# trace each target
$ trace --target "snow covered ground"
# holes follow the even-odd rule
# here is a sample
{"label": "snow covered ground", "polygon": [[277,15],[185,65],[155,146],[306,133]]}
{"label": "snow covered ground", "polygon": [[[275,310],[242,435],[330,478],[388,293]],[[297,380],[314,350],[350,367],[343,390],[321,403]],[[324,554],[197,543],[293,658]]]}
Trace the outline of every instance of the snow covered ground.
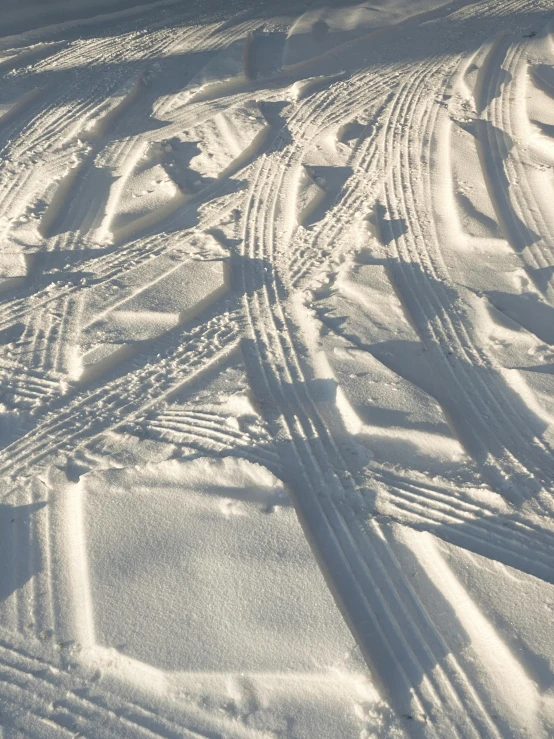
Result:
{"label": "snow covered ground", "polygon": [[44,2],[3,0],[0,11],[0,739],[200,739],[548,738],[554,732],[554,0],[377,0],[367,3],[249,0],[200,0]]}

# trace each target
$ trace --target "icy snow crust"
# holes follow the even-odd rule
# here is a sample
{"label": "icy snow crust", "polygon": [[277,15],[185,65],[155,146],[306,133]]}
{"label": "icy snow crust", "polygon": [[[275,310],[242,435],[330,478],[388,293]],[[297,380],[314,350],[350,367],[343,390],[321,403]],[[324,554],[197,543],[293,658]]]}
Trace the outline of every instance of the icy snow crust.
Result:
{"label": "icy snow crust", "polygon": [[0,19],[0,739],[233,737],[239,739],[450,739],[554,736],[554,283],[554,3],[550,0],[375,0],[371,3],[159,2],[91,2],[3,2]]}

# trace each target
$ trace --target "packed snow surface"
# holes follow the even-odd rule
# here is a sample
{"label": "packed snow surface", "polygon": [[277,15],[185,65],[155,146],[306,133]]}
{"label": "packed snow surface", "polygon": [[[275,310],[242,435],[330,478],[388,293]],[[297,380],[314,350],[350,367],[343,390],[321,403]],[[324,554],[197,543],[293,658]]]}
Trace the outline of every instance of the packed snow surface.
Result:
{"label": "packed snow surface", "polygon": [[376,0],[366,3],[248,0],[163,0],[139,4],[128,0],[3,0],[0,18],[0,739],[501,739],[554,737],[554,0]]}

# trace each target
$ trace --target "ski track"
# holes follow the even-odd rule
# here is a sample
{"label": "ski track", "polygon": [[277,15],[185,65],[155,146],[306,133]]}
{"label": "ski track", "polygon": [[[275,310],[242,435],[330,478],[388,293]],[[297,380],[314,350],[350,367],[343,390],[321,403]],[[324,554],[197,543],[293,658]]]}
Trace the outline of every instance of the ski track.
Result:
{"label": "ski track", "polygon": [[[479,1],[428,10],[264,77],[250,51],[254,33],[267,31],[265,13],[240,10],[221,21],[208,6],[200,24],[192,11],[175,10],[178,25],[145,10],[150,28],[138,33],[135,22],[114,15],[115,35],[88,32],[69,40],[32,44],[0,63],[10,108],[0,117],[0,225],[16,254],[25,256],[27,274],[7,279],[0,296],[2,410],[11,425],[0,453],[6,503],[34,507],[41,513],[11,531],[8,573],[17,587],[0,605],[0,712],[10,718],[1,736],[114,738],[227,736],[248,739],[277,735],[222,716],[197,702],[133,690],[124,675],[107,686],[94,678],[94,612],[89,602],[80,617],[89,621],[89,644],[63,643],[69,620],[60,583],[58,484],[106,465],[96,447],[110,432],[175,448],[175,458],[236,457],[266,468],[288,485],[304,532],[329,587],[363,655],[380,694],[392,706],[407,735],[424,739],[499,737],[532,731],[502,715],[502,687],[486,674],[489,662],[472,647],[457,654],[404,566],[396,527],[425,534],[554,585],[553,470],[551,436],[538,434],[533,407],[510,386],[475,321],[473,310],[444,253],[450,235],[438,229],[440,189],[453,186],[439,156],[453,142],[448,128],[459,124],[443,98],[468,60],[482,58],[469,107],[482,178],[502,233],[546,305],[554,306],[551,279],[542,277],[554,265],[551,193],[539,187],[525,142],[531,122],[521,114],[530,89],[535,39],[510,30],[509,13],[544,17],[550,3]],[[321,274],[332,279],[363,248],[377,248],[392,290],[424,353],[434,384],[434,397],[453,435],[480,475],[481,488],[372,460],[363,467],[352,461],[356,435],[348,430],[338,399],[320,402],[317,389],[329,381],[316,350],[320,323],[308,306]],[[185,198],[184,189],[129,231],[103,238],[117,215],[147,145],[172,139],[191,146],[186,133],[254,101],[267,121],[263,136]],[[96,375],[75,379],[70,370],[86,327],[124,311],[126,302],[171,276],[174,270],[213,262],[229,269],[214,299],[151,338],[125,342]],[[230,364],[239,356],[260,423],[253,428],[227,424],[226,415],[208,404],[172,405]],[[348,174],[316,222],[304,227],[296,216],[298,176],[309,157],[332,148]],[[242,72],[233,79],[197,83],[219,54],[242,43]],[[482,20],[481,48],[447,48],[449,23]],[[389,42],[412,29],[434,53],[395,61]],[[359,231],[374,210],[381,235],[390,229],[391,238],[377,246]],[[197,257],[198,239],[210,236],[227,247],[224,255]],[[163,77],[180,54],[189,56],[185,75],[173,88]],[[461,633],[479,609],[465,584],[456,580],[468,603],[468,619],[456,615]],[[348,147],[337,145],[338,130],[354,121],[360,128]],[[149,260],[173,259],[157,277],[146,277]],[[132,273],[144,280],[119,297],[123,278]],[[104,300],[92,319],[85,316],[89,298]],[[228,118],[213,135],[233,139]],[[96,60],[113,72],[89,78]],[[442,598],[455,613],[453,594],[445,588]],[[525,662],[510,652],[513,667],[525,671]]]}

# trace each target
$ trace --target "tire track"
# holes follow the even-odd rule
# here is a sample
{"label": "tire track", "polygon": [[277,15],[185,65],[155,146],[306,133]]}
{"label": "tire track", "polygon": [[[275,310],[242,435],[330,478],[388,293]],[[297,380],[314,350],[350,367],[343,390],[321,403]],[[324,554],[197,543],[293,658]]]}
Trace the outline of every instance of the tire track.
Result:
{"label": "tire track", "polygon": [[152,421],[147,423],[142,422],[140,426],[148,431],[150,437],[174,443],[181,443],[196,449],[205,454],[217,452],[218,456],[230,456],[241,457],[266,467],[278,477],[282,476],[278,456],[269,449],[263,449],[257,440],[246,435],[242,438],[224,434],[211,433],[192,425]]}
{"label": "tire track", "polygon": [[[417,207],[424,207],[424,202],[431,202],[432,189],[420,157],[413,154],[422,145],[401,133],[404,142],[402,152],[387,143],[386,148],[397,152],[396,157],[388,166],[391,176],[385,187],[387,209],[393,218],[407,224],[407,234],[394,239],[396,264],[390,267],[397,288],[425,346],[432,356],[435,370],[442,386],[438,399],[451,421],[455,422],[457,435],[461,436],[468,451],[481,466],[493,485],[499,488],[505,496],[520,505],[527,503],[541,512],[548,501],[539,499],[543,486],[550,487],[552,483],[548,472],[550,451],[531,433],[532,445],[520,429],[523,419],[512,407],[510,396],[499,374],[495,371],[484,353],[469,335],[466,326],[472,322],[465,313],[455,289],[441,261],[438,237],[432,223],[427,229],[414,216]],[[425,183],[426,197],[418,202],[412,182],[405,174],[418,171],[418,180]],[[433,132],[428,131],[421,138],[430,142]],[[428,162],[431,151],[422,155]],[[431,253],[428,242],[435,247]],[[436,105],[435,118],[440,112]],[[496,431],[491,435],[491,424]]]}
{"label": "tire track", "polygon": [[[147,704],[140,706],[91,680],[92,670],[85,668],[73,676],[64,666],[63,661],[52,661],[16,650],[3,638],[0,648],[0,702],[5,706],[11,703],[15,725],[25,730],[29,727],[35,733],[38,726],[45,730],[44,736],[51,737],[51,728],[55,727],[64,736],[75,736],[76,729],[83,736],[99,739],[119,739],[123,736],[149,738],[154,737],[198,739],[214,735],[213,731],[238,739],[263,736],[250,727],[245,728],[235,722],[220,719],[191,704],[175,708],[164,705],[166,716],[162,717],[155,703],[151,708]],[[203,723],[207,730],[200,728]],[[32,736],[42,736],[41,732]]]}
{"label": "tire track", "polygon": [[[265,404],[268,422],[274,429],[275,437],[283,440],[283,469],[294,469],[294,481],[290,481],[296,493],[297,509],[311,540],[325,569],[336,574],[340,563],[340,583],[333,583],[351,621],[363,613],[364,628],[354,621],[354,629],[371,664],[385,667],[395,675],[393,680],[381,674],[396,707],[403,703],[406,711],[406,695],[414,695],[418,714],[434,718],[435,707],[444,703],[450,706],[459,721],[475,736],[499,736],[490,718],[477,699],[457,665],[443,664],[421,634],[428,632],[429,626],[418,605],[413,611],[405,605],[413,599],[400,570],[395,585],[382,567],[378,586],[375,578],[375,563],[380,561],[371,538],[357,520],[343,514],[343,504],[357,496],[351,482],[345,484],[349,477],[337,448],[306,391],[306,383],[299,366],[289,323],[283,311],[274,278],[265,278],[263,288],[256,289],[255,276],[245,269],[246,305],[254,341],[245,348],[245,356],[262,408],[267,394],[274,399],[269,410]],[[272,210],[267,203],[256,203],[260,193],[279,193],[279,184],[272,183],[266,167],[261,167],[249,207],[254,223],[246,222],[244,235],[246,264],[265,258],[272,266],[277,262],[271,249],[276,234],[266,230],[266,214]],[[379,634],[379,644],[367,641],[367,623]],[[459,735],[450,718],[445,720],[450,736]],[[445,649],[436,631],[432,638],[436,649]],[[459,697],[459,689],[472,713],[467,714]],[[273,194],[270,200],[275,210],[278,198]],[[427,736],[433,733],[430,727],[426,727]],[[402,656],[396,651],[400,644]],[[418,657],[412,647],[415,642]]]}
{"label": "tire track", "polygon": [[511,83],[506,80],[507,75],[517,74],[523,52],[522,45],[503,38],[491,52],[487,64],[482,71],[483,102],[484,116],[478,122],[478,151],[484,176],[498,221],[510,245],[526,265],[530,279],[541,294],[545,295],[545,288],[538,283],[534,273],[550,264],[548,257],[549,248],[539,234],[551,233],[549,228],[539,229],[531,210],[523,210],[522,205],[527,206],[529,199],[526,168],[522,166],[517,153],[519,147],[514,141],[513,128],[505,110],[508,93],[506,89]]}
{"label": "tire track", "polygon": [[447,485],[442,488],[406,478],[394,472],[372,468],[372,475],[378,484],[379,496],[376,506],[378,511],[405,525],[419,525],[447,540],[495,560],[550,582],[554,581],[554,569],[551,564],[554,548],[554,532],[550,529],[510,514],[500,508],[495,508],[479,499],[454,497]]}
{"label": "tire track", "polygon": [[[473,699],[474,701],[477,700],[477,704],[479,704],[479,702],[476,698],[475,694],[473,692]],[[478,707],[478,711],[481,710],[485,710],[485,717],[486,715],[486,710],[481,705],[480,710]],[[459,666],[454,665],[454,670],[458,670],[459,672]],[[266,187],[266,189],[271,189],[268,187]],[[490,725],[489,723],[489,727],[490,729]],[[472,692],[471,689],[470,692]],[[280,326],[279,329],[281,328]]]}
{"label": "tire track", "polygon": [[[330,260],[338,258],[337,250],[333,248],[350,224],[351,220],[350,212],[358,212],[377,190],[379,177],[377,166],[369,181],[370,169],[378,155],[378,132],[373,130],[358,151],[353,152],[346,165],[353,167],[353,173],[335,205],[331,208],[320,227],[313,232],[299,231],[289,246],[291,254],[288,268],[291,285],[296,289],[302,289],[302,285],[307,284],[315,268],[324,269]],[[373,129],[377,127],[381,109],[374,117]]]}
{"label": "tire track", "polygon": [[[528,254],[531,277],[538,290],[552,304],[554,300],[554,292],[549,280],[545,283],[533,273],[554,266],[554,248],[552,242],[554,223],[549,214],[548,196],[539,183],[531,185],[529,173],[530,162],[525,162],[521,155],[520,141],[525,138],[515,110],[516,106],[525,107],[525,80],[528,64],[525,55],[527,44],[520,42],[511,42],[508,47],[502,66],[496,66],[497,76],[490,75],[489,87],[498,86],[498,74],[502,69],[509,77],[503,85],[502,94],[495,96],[487,109],[486,116],[489,145],[502,157],[499,163],[503,170],[500,174],[499,182],[509,184],[504,193],[507,211],[512,214],[512,228],[508,231],[509,239],[518,253],[523,252],[524,259]],[[508,147],[508,138],[513,144]]]}
{"label": "tire track", "polygon": [[[324,572],[368,660],[394,706],[410,720],[413,737],[502,737],[507,725],[495,713],[490,696],[480,694],[479,670],[451,653],[396,556],[392,530],[369,516],[370,504],[345,458],[344,441],[349,441],[334,404],[316,401],[318,378],[312,348],[292,291],[307,283],[315,266],[326,266],[347,247],[339,243],[347,213],[377,193],[377,162],[384,163],[388,178],[384,187],[389,213],[409,224],[408,233],[393,244],[397,262],[389,270],[402,290],[423,342],[430,347],[446,392],[460,392],[459,405],[471,409],[466,426],[479,444],[484,440],[483,466],[529,486],[551,482],[546,464],[550,449],[529,441],[530,426],[518,428],[518,412],[509,391],[466,326],[468,317],[442,263],[439,237],[428,219],[433,193],[430,173],[434,147],[443,130],[432,100],[458,59],[437,56],[404,66],[405,84],[386,104],[382,132],[369,138],[351,157],[356,171],[323,222],[309,237],[283,235],[283,201],[306,148],[350,113],[351,106],[376,105],[389,93],[393,73],[383,64],[297,103],[284,128],[274,131],[269,150],[248,169],[251,180],[245,203],[243,243],[239,259],[243,313],[248,321],[243,342],[243,359],[279,455],[260,448],[260,439],[222,428],[218,415],[149,411],[190,377],[203,372],[235,347],[241,334],[241,313],[208,318],[200,325],[181,330],[150,344],[125,376],[51,402],[51,412],[33,429],[0,453],[0,467],[8,479],[27,474],[76,451],[109,429],[140,428],[159,434],[177,433],[194,446],[221,453],[247,454],[241,446],[249,445],[251,459],[286,472],[300,518]],[[90,737],[175,737],[204,735],[167,716],[173,712],[131,704],[97,689],[74,691],[68,672],[54,674],[46,661],[31,678],[21,667],[22,656],[0,647],[0,699],[19,714],[20,729],[35,737],[78,731]],[[382,488],[404,524],[406,514],[423,526],[464,527],[463,534],[480,546],[488,539],[494,552],[549,573],[551,534],[525,520],[512,521],[517,531],[507,543],[501,522],[489,520],[495,512],[465,500],[449,500],[443,491],[400,479],[398,474],[373,470],[370,482]],[[45,377],[65,370],[64,346],[78,320],[84,286],[73,283],[5,302],[7,328],[25,316],[29,353]],[[147,232],[143,237],[81,264],[91,268],[96,286],[114,279],[134,263],[183,247],[170,237]],[[18,624],[23,634],[29,606],[36,628],[57,630],[50,566],[45,576],[33,578],[18,594]],[[64,223],[73,233],[49,241],[52,250],[70,250],[87,246],[100,204],[84,202],[79,192],[75,209]],[[218,110],[218,102],[171,107],[166,99],[158,109],[174,117],[173,128]],[[138,144],[138,139],[109,144],[102,154],[123,171]],[[211,719],[209,735],[252,736],[253,728]],[[163,222],[168,231],[184,223],[188,213],[179,212]],[[43,543],[49,532],[37,524],[32,535]],[[69,652],[60,663],[73,668],[75,658]],[[485,412],[492,406],[495,418],[487,427]],[[44,499],[36,492],[23,494],[33,501]],[[191,724],[207,722],[197,711]],[[491,426],[499,441],[489,444]],[[45,545],[51,558],[54,541]],[[28,397],[37,395],[29,382]]]}
{"label": "tire track", "polygon": [[[14,148],[10,158],[17,163],[24,177],[28,168],[21,166],[27,160],[26,153],[34,161],[40,152],[42,162],[50,149],[59,147],[59,132],[69,126],[69,132],[62,139],[62,144],[66,144],[68,140],[77,138],[90,120],[100,112],[105,103],[106,82],[109,82],[108,92],[116,92],[125,79],[119,74],[115,80],[108,80],[102,76],[94,81],[93,95],[81,102],[80,95],[73,99],[73,87],[63,91],[61,98],[49,104],[45,112],[52,111],[51,122],[43,113],[25,129],[13,143]],[[104,63],[114,67],[119,63],[130,64],[135,61],[143,71],[154,60],[182,46],[184,41],[190,41],[189,51],[196,51],[202,48],[208,35],[202,28],[197,28],[176,39],[175,34],[169,31],[160,32],[146,48],[140,34],[130,34],[128,43],[122,44],[114,51],[111,39],[100,39],[73,44],[43,64],[36,65],[28,75],[45,73],[54,65],[56,69],[70,68],[76,59],[81,64],[84,50],[91,60],[102,58]],[[21,182],[11,180],[10,190],[21,191]],[[4,192],[1,198],[4,213],[8,193]],[[35,177],[39,191],[44,177]],[[61,103],[65,100],[66,104],[60,114]],[[223,38],[218,42],[223,45],[227,39]],[[193,33],[195,43],[190,43]],[[141,75],[137,72],[131,80]],[[123,147],[128,142],[122,142]],[[22,149],[20,143],[24,141]]]}
{"label": "tire track", "polygon": [[154,347],[158,346],[159,357],[152,359],[148,354],[145,369],[131,370],[122,377],[83,393],[66,404],[57,412],[53,411],[44,421],[18,441],[11,444],[0,453],[0,470],[10,478],[39,464],[43,465],[56,454],[62,451],[66,454],[86,441],[90,441],[107,430],[134,419],[145,407],[156,402],[186,378],[196,376],[230,349],[236,341],[238,332],[234,314],[211,319],[190,331],[180,331],[178,340],[173,331],[169,349],[163,344],[169,340],[154,342]]}
{"label": "tire track", "polygon": [[[119,270],[128,267],[130,258],[135,264],[164,252],[167,248],[165,244],[160,245],[160,237],[156,234],[151,236],[146,236],[121,247],[115,252],[92,258],[81,263],[81,272],[95,271],[95,284],[104,276],[116,277]],[[82,285],[61,285],[55,289],[49,284],[47,288],[33,293],[28,297],[18,298],[4,304],[0,321],[0,328],[6,328],[21,320],[30,311],[35,312],[38,307],[49,304],[63,295],[83,289]],[[190,118],[181,124],[189,127],[196,124],[213,113],[213,106],[199,104],[193,108],[200,111],[199,117],[192,113]],[[360,91],[365,97],[371,89],[366,90],[367,83],[364,76],[356,83]],[[180,215],[180,219],[186,218],[190,209],[196,207],[195,199]],[[205,225],[204,230],[214,227],[219,219],[217,215]],[[328,107],[332,106],[334,98],[330,92],[324,104]],[[377,83],[384,91],[389,78],[385,77]],[[172,218],[165,224],[166,228],[176,227],[176,219]],[[215,198],[221,191],[216,189],[210,196]],[[357,100],[357,93],[351,93],[353,101]],[[340,119],[340,110],[336,115],[336,120]],[[225,183],[221,183],[221,188],[225,188]],[[396,76],[394,71],[391,76]]]}
{"label": "tire track", "polygon": [[[156,256],[181,250],[186,241],[180,240],[177,244],[173,239],[158,234],[137,239],[116,249],[110,249],[105,255],[99,250],[99,255],[80,262],[80,273],[90,273],[95,276],[90,278],[85,286],[79,282],[61,282],[53,283],[49,276],[47,286],[36,292],[28,291],[28,295],[6,302],[2,309],[3,318],[0,318],[0,329],[8,328],[21,321],[26,315],[76,293],[83,294],[86,290],[115,279],[125,270],[135,267]],[[243,197],[239,196],[230,200],[227,207],[223,207],[206,219],[202,226],[204,231],[214,228]],[[193,209],[202,205],[202,200],[184,208],[182,215],[190,214]],[[192,236],[197,226],[189,227],[183,231],[190,231]]]}

